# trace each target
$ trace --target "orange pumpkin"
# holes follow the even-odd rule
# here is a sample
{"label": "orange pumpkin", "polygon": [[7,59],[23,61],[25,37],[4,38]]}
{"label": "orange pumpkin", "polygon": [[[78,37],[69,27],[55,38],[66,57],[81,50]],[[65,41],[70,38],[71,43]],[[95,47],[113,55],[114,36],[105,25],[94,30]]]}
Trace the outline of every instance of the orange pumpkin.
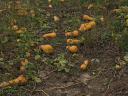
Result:
{"label": "orange pumpkin", "polygon": [[67,44],[78,44],[80,41],[81,40],[75,39],[68,39],[66,40]]}
{"label": "orange pumpkin", "polygon": [[76,37],[79,36],[79,31],[75,30],[72,32],[66,32],[65,35],[67,37],[72,36]]}
{"label": "orange pumpkin", "polygon": [[86,31],[92,29],[92,27],[89,23],[87,26],[86,24],[84,31]]}
{"label": "orange pumpkin", "polygon": [[55,36],[57,36],[55,32],[51,32],[53,33],[44,34],[43,37],[43,38],[48,39],[52,39],[57,37]]}
{"label": "orange pumpkin", "polygon": [[21,61],[20,72],[24,72],[26,70],[26,66],[29,62],[28,63],[28,59],[25,59]]}
{"label": "orange pumpkin", "polygon": [[81,70],[83,70],[87,69],[87,66],[89,65],[85,64],[81,64],[80,67]]}
{"label": "orange pumpkin", "polygon": [[85,60],[83,64],[80,65],[80,69],[82,70],[86,70],[91,63],[91,61],[89,60]]}
{"label": "orange pumpkin", "polygon": [[96,26],[96,22],[95,21],[91,21],[88,23],[81,24],[80,29],[79,27],[79,31],[86,31],[91,29],[95,27]]}
{"label": "orange pumpkin", "polygon": [[81,24],[79,30],[80,31],[84,31],[85,29],[85,25],[83,24]]}
{"label": "orange pumpkin", "polygon": [[2,88],[14,85],[19,84],[23,84],[27,83],[28,80],[27,79],[24,75],[21,75],[19,76],[15,79],[11,80],[7,82],[4,82],[0,84],[0,88]]}
{"label": "orange pumpkin", "polygon": [[19,34],[22,33],[26,32],[27,29],[25,27],[21,27],[21,28],[15,31],[15,32]]}
{"label": "orange pumpkin", "polygon": [[96,26],[96,22],[94,21],[92,21],[88,23],[93,27]]}
{"label": "orange pumpkin", "polygon": [[25,66],[29,63],[28,59],[25,59],[21,61],[21,65],[24,66]]}
{"label": "orange pumpkin", "polygon": [[50,45],[49,44],[45,45],[40,45],[41,51],[42,49],[45,53],[49,54],[52,54],[54,52],[54,48]]}
{"label": "orange pumpkin", "polygon": [[23,84],[27,82],[27,78],[23,75],[21,75],[15,79],[16,81],[16,79],[20,81],[18,82],[21,84]]}
{"label": "orange pumpkin", "polygon": [[94,20],[94,18],[87,15],[83,15],[83,20],[90,20],[90,21]]}
{"label": "orange pumpkin", "polygon": [[72,46],[66,46],[66,50],[67,48],[69,52],[74,53],[78,52],[78,47],[74,45]]}

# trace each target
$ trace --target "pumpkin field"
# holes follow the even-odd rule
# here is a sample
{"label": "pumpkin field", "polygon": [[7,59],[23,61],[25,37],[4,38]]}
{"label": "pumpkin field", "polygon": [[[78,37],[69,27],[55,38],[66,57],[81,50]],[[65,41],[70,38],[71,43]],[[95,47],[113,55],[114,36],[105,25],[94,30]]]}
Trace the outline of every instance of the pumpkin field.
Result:
{"label": "pumpkin field", "polygon": [[0,96],[128,96],[128,0],[0,0]]}

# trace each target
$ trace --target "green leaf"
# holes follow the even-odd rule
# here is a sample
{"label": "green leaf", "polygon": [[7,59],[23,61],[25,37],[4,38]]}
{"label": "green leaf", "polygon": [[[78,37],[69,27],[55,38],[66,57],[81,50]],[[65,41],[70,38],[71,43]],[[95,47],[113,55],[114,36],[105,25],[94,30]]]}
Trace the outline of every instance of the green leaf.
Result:
{"label": "green leaf", "polygon": [[43,81],[38,77],[34,76],[33,79],[36,83],[41,83]]}
{"label": "green leaf", "polygon": [[40,55],[36,55],[35,58],[35,60],[38,60],[42,57]]}

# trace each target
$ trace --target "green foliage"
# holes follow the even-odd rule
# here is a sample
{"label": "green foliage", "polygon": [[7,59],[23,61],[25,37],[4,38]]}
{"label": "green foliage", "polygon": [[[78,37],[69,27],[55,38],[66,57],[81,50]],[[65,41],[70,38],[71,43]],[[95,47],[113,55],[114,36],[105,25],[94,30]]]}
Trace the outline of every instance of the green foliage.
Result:
{"label": "green foliage", "polygon": [[116,13],[116,16],[114,21],[113,19],[114,23],[113,21],[112,26],[114,32],[113,32],[112,36],[115,41],[120,47],[123,51],[128,51],[128,34],[127,21],[128,19],[127,18],[127,14],[128,10],[127,12],[127,7],[123,7],[121,6],[119,10],[120,10],[120,11]]}
{"label": "green foliage", "polygon": [[36,80],[33,78],[35,78],[37,74],[35,73],[37,73],[36,70],[37,69],[36,64],[35,64],[31,62],[29,62],[26,67],[27,70],[26,75],[29,79]]}
{"label": "green foliage", "polygon": [[92,3],[101,4],[105,1],[103,0],[80,0],[81,4],[86,3]]}
{"label": "green foliage", "polygon": [[70,64],[66,58],[64,53],[62,53],[58,55],[59,56],[54,59],[55,60],[50,60],[46,63],[54,65],[57,69],[59,71],[69,72],[70,71],[71,65]]}
{"label": "green foliage", "polygon": [[119,44],[123,50],[128,52],[128,29],[124,29],[124,31],[122,33],[120,38],[119,39]]}
{"label": "green foliage", "polygon": [[6,96],[17,93],[19,91],[14,87],[12,88],[8,88],[0,90],[0,96]]}

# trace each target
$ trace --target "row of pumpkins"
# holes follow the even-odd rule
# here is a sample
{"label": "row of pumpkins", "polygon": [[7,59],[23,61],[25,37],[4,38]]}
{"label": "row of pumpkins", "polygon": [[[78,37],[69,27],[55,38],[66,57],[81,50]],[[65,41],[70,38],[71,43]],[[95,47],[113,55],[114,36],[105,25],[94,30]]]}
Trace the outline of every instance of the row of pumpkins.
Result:
{"label": "row of pumpkins", "polygon": [[[81,24],[79,29],[77,30],[72,31],[74,32],[65,32],[65,36],[68,38],[69,37],[78,37],[81,33],[89,30],[95,27],[96,25],[95,19],[87,15],[83,15],[83,20],[87,20],[90,22]],[[66,46],[66,48],[69,52],[74,53],[78,52],[78,46],[74,45],[80,43],[80,40],[73,38],[75,39],[67,39],[66,42],[68,46]],[[54,49],[52,45],[48,44],[44,45],[40,45],[40,47],[38,47],[46,53],[46,54],[50,54],[54,53]],[[42,36],[44,39],[48,39],[49,40],[53,39],[57,37],[57,33],[55,32],[50,32],[52,33],[45,34]],[[70,45],[71,44],[73,45]]]}

